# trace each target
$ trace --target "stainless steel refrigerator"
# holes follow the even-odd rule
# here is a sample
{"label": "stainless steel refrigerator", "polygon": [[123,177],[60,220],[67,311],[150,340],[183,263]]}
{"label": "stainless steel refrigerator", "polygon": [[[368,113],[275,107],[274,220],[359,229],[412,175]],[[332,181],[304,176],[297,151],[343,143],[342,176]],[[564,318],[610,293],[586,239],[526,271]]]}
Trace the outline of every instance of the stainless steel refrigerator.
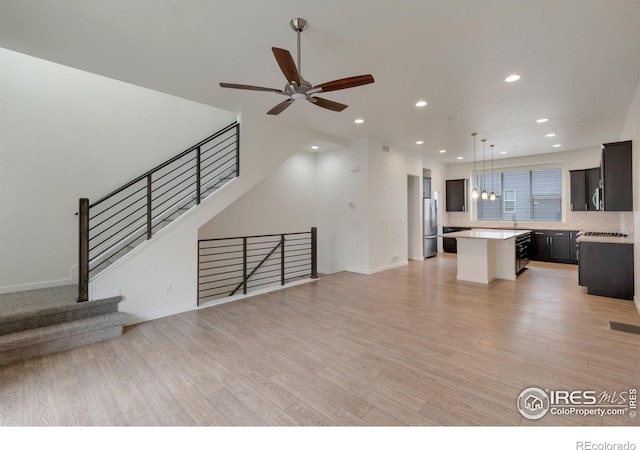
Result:
{"label": "stainless steel refrigerator", "polygon": [[424,198],[423,203],[424,223],[423,227],[424,231],[424,257],[427,258],[437,255],[437,199],[432,199]]}

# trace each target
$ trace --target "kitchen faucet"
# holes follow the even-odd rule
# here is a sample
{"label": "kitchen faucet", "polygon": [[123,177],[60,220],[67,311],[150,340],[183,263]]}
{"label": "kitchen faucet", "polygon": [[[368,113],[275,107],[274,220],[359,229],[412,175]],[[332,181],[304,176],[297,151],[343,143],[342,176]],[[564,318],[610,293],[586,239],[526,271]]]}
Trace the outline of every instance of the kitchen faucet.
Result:
{"label": "kitchen faucet", "polygon": [[512,218],[514,224],[514,228],[516,228],[518,224],[516,216],[516,214],[514,214],[513,213]]}

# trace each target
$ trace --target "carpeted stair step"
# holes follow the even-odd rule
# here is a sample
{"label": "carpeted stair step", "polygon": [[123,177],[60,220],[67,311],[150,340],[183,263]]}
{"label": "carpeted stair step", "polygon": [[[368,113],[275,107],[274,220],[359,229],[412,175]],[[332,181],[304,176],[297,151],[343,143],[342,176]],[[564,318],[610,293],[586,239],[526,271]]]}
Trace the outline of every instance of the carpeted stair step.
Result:
{"label": "carpeted stair step", "polygon": [[10,363],[65,350],[113,338],[121,335],[126,321],[125,314],[118,312],[103,314],[37,328],[6,334],[0,336],[0,365],[5,365]]}
{"label": "carpeted stair step", "polygon": [[14,302],[0,302],[0,336],[8,334],[41,327],[117,312],[119,302],[123,299],[119,296],[115,297],[78,303],[72,298],[58,302],[44,301],[37,303],[31,296],[29,302],[25,301],[20,303]]}

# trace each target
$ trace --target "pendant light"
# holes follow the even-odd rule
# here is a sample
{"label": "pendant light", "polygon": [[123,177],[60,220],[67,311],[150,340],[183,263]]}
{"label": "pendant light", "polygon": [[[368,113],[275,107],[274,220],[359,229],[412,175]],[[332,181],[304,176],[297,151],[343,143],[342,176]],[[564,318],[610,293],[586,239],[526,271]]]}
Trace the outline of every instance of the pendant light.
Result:
{"label": "pendant light", "polygon": [[483,145],[483,189],[481,194],[481,198],[484,200],[488,200],[488,194],[485,188],[486,178],[486,140],[488,139],[484,138],[486,139],[482,139]]}
{"label": "pendant light", "polygon": [[490,144],[491,150],[491,174],[492,180],[491,187],[492,185],[492,190],[489,196],[490,201],[495,201],[496,199],[496,195],[493,188],[494,180],[493,161],[493,148],[495,144]]}
{"label": "pendant light", "polygon": [[[476,173],[476,140],[477,132],[474,132],[470,134],[473,136],[474,142],[473,150],[474,156],[473,177],[472,180],[472,186],[474,184],[473,180],[477,178]],[[478,199],[479,196],[477,187],[475,185],[472,190],[472,199]]]}

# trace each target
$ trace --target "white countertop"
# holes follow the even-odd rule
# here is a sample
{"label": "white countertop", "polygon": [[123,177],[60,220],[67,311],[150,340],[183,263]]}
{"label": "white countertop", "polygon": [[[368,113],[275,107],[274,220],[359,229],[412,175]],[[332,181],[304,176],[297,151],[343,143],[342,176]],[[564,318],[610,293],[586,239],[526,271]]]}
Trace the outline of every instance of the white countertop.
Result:
{"label": "white countertop", "polygon": [[456,232],[443,234],[438,236],[450,238],[460,238],[481,239],[504,240],[514,238],[517,236],[530,233],[532,230],[511,230],[489,229],[473,229],[469,230]]}

